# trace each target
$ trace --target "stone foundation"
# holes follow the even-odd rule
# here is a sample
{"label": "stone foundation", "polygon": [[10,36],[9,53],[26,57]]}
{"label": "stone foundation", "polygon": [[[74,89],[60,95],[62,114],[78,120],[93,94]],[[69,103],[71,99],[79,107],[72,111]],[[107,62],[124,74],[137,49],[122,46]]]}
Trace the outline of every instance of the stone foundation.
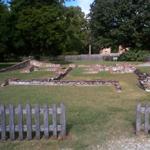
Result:
{"label": "stone foundation", "polygon": [[30,60],[30,65],[41,68],[60,68],[61,65],[59,64],[54,64],[43,62],[42,62],[35,60]]}
{"label": "stone foundation", "polygon": [[59,72],[58,73],[55,77],[51,78],[51,80],[60,80],[64,78],[72,69],[72,67],[69,67],[63,71]]}
{"label": "stone foundation", "polygon": [[30,65],[26,67],[25,68],[20,70],[21,73],[29,73],[33,71],[34,71],[34,66]]}
{"label": "stone foundation", "polygon": [[148,92],[150,92],[150,74],[139,72],[141,71],[137,69],[135,72],[135,73],[138,77],[139,83],[142,89],[143,89]]}
{"label": "stone foundation", "polygon": [[[30,64],[28,61],[28,65],[24,67],[25,68],[20,71],[23,73],[28,73],[32,71],[37,71],[41,69],[42,68],[47,67],[45,68],[52,70],[50,71],[55,71],[57,72],[56,76],[52,77],[53,78],[41,79],[26,80],[14,79],[10,79],[6,80],[2,85],[1,83],[1,87],[8,85],[30,85],[55,86],[114,86],[117,92],[121,92],[122,90],[121,86],[119,82],[114,80],[92,80],[88,81],[82,80],[73,81],[67,80],[69,81],[64,80],[60,80],[62,79],[74,68],[77,66],[73,64],[69,65],[69,67],[63,70],[61,69],[59,64],[55,64],[43,63],[33,60],[31,61],[30,59]],[[121,73],[116,68],[122,69],[123,70],[124,68],[124,72],[132,72],[131,70],[135,68],[133,68],[128,66],[128,68],[129,69],[125,70],[125,66],[123,69],[119,66],[116,65],[115,68],[102,65],[88,65],[90,66],[84,65],[80,65],[77,67],[83,67],[92,71],[98,72],[101,71],[108,71],[117,72]]]}
{"label": "stone foundation", "polygon": [[121,92],[122,90],[122,89],[118,81],[108,80],[109,81],[103,80],[98,80],[84,81],[86,80],[75,81],[67,80],[69,81],[61,80],[56,80],[46,79],[42,79],[26,80],[13,79],[11,80],[7,80],[7,83],[10,85],[34,85],[51,86],[114,86],[117,92]]}
{"label": "stone foundation", "polygon": [[123,73],[121,74],[126,73],[134,73],[134,72],[136,69],[133,65],[129,64],[117,64],[114,66],[110,66],[95,64],[97,65],[80,65],[77,67],[83,68],[85,69],[85,73],[94,74],[104,71],[106,71],[112,73]]}
{"label": "stone foundation", "polygon": [[28,60],[26,60],[22,62],[16,64],[9,67],[4,68],[0,69],[0,72],[6,72],[16,70],[22,69],[28,67],[30,64],[30,59]]}
{"label": "stone foundation", "polygon": [[30,62],[28,66],[24,68],[19,72],[24,73],[29,73],[33,71],[47,71],[56,72],[61,69],[61,65],[59,64],[54,64],[42,62],[34,60],[30,60]]}
{"label": "stone foundation", "polygon": [[9,71],[20,70],[21,73],[29,73],[33,71],[37,71],[41,70],[45,71],[43,70],[48,71],[56,71],[60,69],[61,67],[61,65],[59,64],[54,64],[42,62],[34,60],[29,59],[27,60],[26,60],[11,66],[6,68],[0,69],[0,72],[5,72]]}

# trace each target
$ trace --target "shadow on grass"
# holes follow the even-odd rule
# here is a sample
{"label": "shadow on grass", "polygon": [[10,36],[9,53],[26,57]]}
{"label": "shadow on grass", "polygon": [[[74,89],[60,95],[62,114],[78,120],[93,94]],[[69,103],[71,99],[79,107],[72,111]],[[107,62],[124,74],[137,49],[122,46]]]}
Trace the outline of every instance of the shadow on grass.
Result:
{"label": "shadow on grass", "polygon": [[136,134],[136,121],[132,122],[132,125],[134,134]]}
{"label": "shadow on grass", "polygon": [[[61,135],[60,136],[60,132],[57,132],[57,136],[55,136],[57,137],[53,136],[53,132],[51,130],[48,134],[48,137],[45,137],[44,131],[40,131],[40,134],[38,139],[36,136],[36,132],[34,131],[32,131],[31,138],[31,140],[37,139],[38,140],[46,138],[49,139],[50,138],[54,139],[58,139]],[[15,132],[14,135],[14,137],[13,142],[15,140],[19,141],[17,140],[28,140],[27,136],[27,132],[23,132],[22,135],[23,133],[22,137],[23,135],[22,139],[19,139],[19,132]],[[6,139],[2,141],[4,141],[10,140],[10,132],[6,132]],[[70,135],[69,134],[69,132],[72,127],[73,126],[69,126],[69,128],[67,128],[67,131],[66,136]],[[1,133],[0,135],[0,139],[2,139]]]}
{"label": "shadow on grass", "polygon": [[67,128],[66,135],[68,136],[73,126],[73,124],[67,124]]}

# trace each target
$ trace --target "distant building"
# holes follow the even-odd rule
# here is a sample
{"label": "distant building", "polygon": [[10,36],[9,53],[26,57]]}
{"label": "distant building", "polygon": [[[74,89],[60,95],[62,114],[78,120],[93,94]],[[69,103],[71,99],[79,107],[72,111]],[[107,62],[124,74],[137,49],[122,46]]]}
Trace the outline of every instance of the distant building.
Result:
{"label": "distant building", "polygon": [[109,48],[104,48],[100,50],[100,54],[105,55],[110,55],[111,53],[111,47],[107,47]]}
{"label": "distant building", "polygon": [[[112,54],[111,50],[112,51],[111,47],[106,47],[108,48],[104,48],[100,49],[100,54],[103,55],[111,55]],[[129,51],[129,47],[124,47],[121,45],[119,45],[118,50],[119,51],[115,54],[119,54],[120,55],[128,51]],[[114,53],[113,52],[113,54],[114,54]]]}
{"label": "distant building", "polygon": [[122,54],[128,51],[129,51],[129,47],[124,47],[121,45],[119,45],[118,52],[120,54]]}

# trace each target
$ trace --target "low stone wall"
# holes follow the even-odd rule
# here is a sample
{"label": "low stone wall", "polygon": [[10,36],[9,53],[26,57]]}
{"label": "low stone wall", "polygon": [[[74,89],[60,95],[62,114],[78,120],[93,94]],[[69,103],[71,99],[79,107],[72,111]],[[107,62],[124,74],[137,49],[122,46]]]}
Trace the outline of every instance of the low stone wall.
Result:
{"label": "low stone wall", "polygon": [[43,62],[42,62],[35,60],[30,60],[30,65],[41,68],[60,68],[61,65],[59,64],[54,64]]}
{"label": "low stone wall", "polygon": [[[66,68],[63,72],[60,72],[55,76],[51,78],[43,79],[33,79],[28,81],[31,82],[29,81],[33,82],[31,81],[36,82],[40,82],[44,83],[45,82],[49,82],[55,80],[60,80],[64,78],[73,68],[71,67]],[[19,79],[9,79],[7,80],[3,83],[0,85],[0,87],[3,87],[9,85],[9,83],[12,81],[16,81],[14,82],[22,81]],[[28,68],[26,71],[26,67],[25,70],[22,70],[22,73],[29,73],[27,71],[31,71],[29,70],[34,68],[32,66],[28,66]]]}
{"label": "low stone wall", "polygon": [[139,83],[142,89],[143,89],[148,92],[150,92],[150,74],[139,72],[141,71],[137,69],[135,72],[135,73],[138,77]]}
{"label": "low stone wall", "polygon": [[83,68],[85,69],[85,73],[89,74],[92,73],[94,74],[95,72],[95,74],[103,71],[107,71],[111,73],[123,73],[121,74],[126,73],[134,73],[134,72],[136,69],[133,65],[129,64],[117,64],[113,66],[109,66],[96,64],[97,65],[78,65],[79,68]]}
{"label": "low stone wall", "polygon": [[35,67],[31,65],[28,65],[28,66],[20,70],[20,73],[29,73],[33,71],[34,71],[34,69]]}
{"label": "low stone wall", "polygon": [[9,85],[34,85],[51,86],[114,86],[117,92],[121,92],[122,90],[122,89],[118,81],[110,80],[93,80],[89,81],[81,80],[74,81],[68,80],[69,81],[63,80],[57,80],[45,79],[41,79],[27,80],[11,79],[10,79],[5,82]]}
{"label": "low stone wall", "polygon": [[54,64],[42,62],[35,60],[30,60],[30,62],[28,66],[24,68],[19,72],[24,73],[29,73],[33,71],[41,71],[39,70],[44,71],[50,71],[54,72],[58,71],[61,67],[61,65],[59,64]]}
{"label": "low stone wall", "polygon": [[60,80],[64,78],[73,68],[72,67],[68,67],[68,68],[63,71],[64,72],[60,72],[54,77],[50,79],[54,80]]}
{"label": "low stone wall", "polygon": [[30,59],[28,60],[26,60],[22,62],[16,64],[6,68],[0,69],[0,72],[4,72],[16,70],[24,68],[30,65]]}
{"label": "low stone wall", "polygon": [[59,64],[54,64],[42,62],[34,60],[29,59],[27,60],[26,60],[22,62],[16,64],[12,66],[6,68],[0,69],[0,72],[5,72],[10,71],[17,70],[21,69],[21,73],[30,73],[30,72],[35,70],[36,71],[40,70],[41,69],[48,71],[58,71],[56,70],[60,69],[61,65]]}

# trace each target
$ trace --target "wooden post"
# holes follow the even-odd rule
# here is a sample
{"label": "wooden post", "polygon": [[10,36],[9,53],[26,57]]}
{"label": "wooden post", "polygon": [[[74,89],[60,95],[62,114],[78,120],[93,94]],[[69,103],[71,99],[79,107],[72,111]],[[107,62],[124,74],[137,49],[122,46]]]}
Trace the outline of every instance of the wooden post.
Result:
{"label": "wooden post", "polygon": [[40,139],[40,110],[39,105],[36,105],[35,108],[35,127],[36,139]]}
{"label": "wooden post", "polygon": [[61,130],[60,135],[62,138],[66,136],[66,120],[65,111],[65,107],[63,103],[60,104],[61,112],[60,118]]}
{"label": "wooden post", "polygon": [[27,129],[27,139],[30,140],[32,139],[32,123],[31,118],[32,120],[31,115],[31,108],[29,104],[27,104],[26,107],[26,115]]}
{"label": "wooden post", "polygon": [[146,105],[145,110],[145,121],[144,128],[145,134],[148,134],[149,130],[149,107],[150,106]]}
{"label": "wooden post", "polygon": [[141,106],[140,102],[137,106],[136,111],[136,134],[138,134],[140,132],[141,128],[141,122],[142,124],[141,120],[141,116],[142,118],[141,113]]}
{"label": "wooden post", "polygon": [[14,109],[13,105],[9,105],[9,127],[10,139],[13,140],[15,139],[15,131],[14,118]]}
{"label": "wooden post", "polygon": [[91,48],[92,50],[91,44],[89,44],[89,55],[91,55]]}
{"label": "wooden post", "polygon": [[23,112],[21,104],[19,104],[18,107],[18,128],[19,136],[19,140],[23,140]]}
{"label": "wooden post", "polygon": [[6,140],[6,117],[5,106],[3,105],[0,106],[1,116],[1,138],[2,140]]}
{"label": "wooden post", "polygon": [[52,116],[53,130],[53,137],[56,138],[57,136],[57,111],[56,104],[53,104],[52,111]]}
{"label": "wooden post", "polygon": [[48,116],[49,113],[47,105],[45,105],[44,108],[44,115],[43,113],[44,117],[44,134],[45,138],[48,138],[49,136],[49,125],[48,118],[49,114]]}

